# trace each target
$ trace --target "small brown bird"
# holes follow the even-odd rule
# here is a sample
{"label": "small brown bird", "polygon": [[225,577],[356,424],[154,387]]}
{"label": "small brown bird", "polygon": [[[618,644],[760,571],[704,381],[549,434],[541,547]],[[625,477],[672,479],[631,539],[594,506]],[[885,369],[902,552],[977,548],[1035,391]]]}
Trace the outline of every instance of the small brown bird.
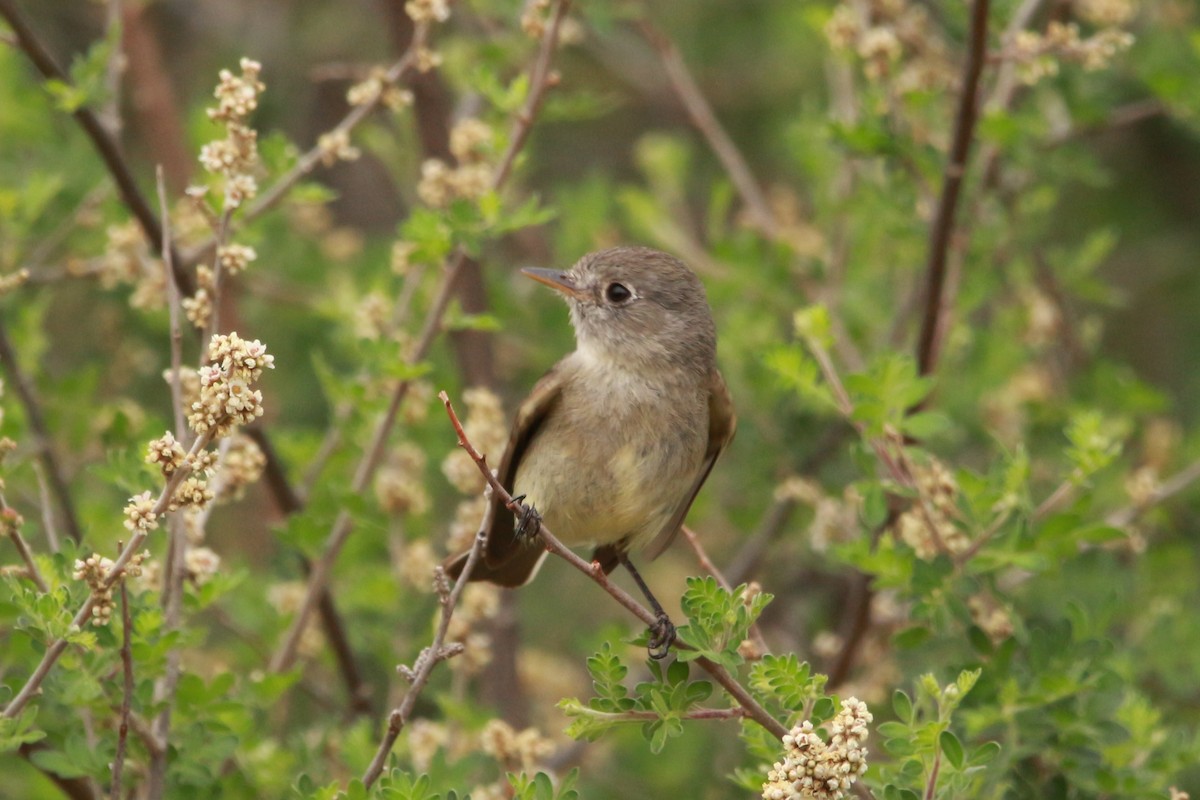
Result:
{"label": "small brown bird", "polygon": [[[525,268],[522,273],[559,291],[567,300],[578,346],[539,381],[519,409],[497,474],[502,486],[534,508],[548,527],[565,545],[596,547],[593,557],[608,573],[621,562],[630,570],[658,612],[662,630],[656,630],[650,651],[668,646],[674,630],[628,560],[627,552],[645,547],[653,559],[671,543],[719,454],[734,436],[735,414],[726,385],[716,366],[716,331],[702,284],[687,266],[668,254],[647,248],[619,247],[586,255],[569,272]],[[493,498],[486,524],[486,548],[469,577],[513,588],[527,583],[536,573],[547,551]],[[457,579],[466,561],[466,553],[447,561],[447,572]]]}

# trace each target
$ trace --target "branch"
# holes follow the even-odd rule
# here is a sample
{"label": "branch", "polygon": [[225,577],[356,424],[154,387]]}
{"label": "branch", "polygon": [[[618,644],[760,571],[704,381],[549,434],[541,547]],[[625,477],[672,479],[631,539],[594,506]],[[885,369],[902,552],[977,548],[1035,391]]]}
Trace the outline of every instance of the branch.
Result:
{"label": "branch", "polygon": [[[191,294],[194,289],[190,276],[181,268],[182,259],[169,247],[164,248],[167,238],[159,231],[159,225],[140,194],[116,145],[85,108],[75,115],[89,134],[117,183],[123,198],[140,223],[147,238],[169,264],[174,286],[178,293]],[[319,605],[323,626],[356,709],[362,708],[362,682],[335,606],[327,592],[322,592]],[[282,510],[290,514],[301,506],[288,483],[285,471],[265,433],[256,426],[246,430],[268,459],[265,470],[268,485]],[[45,76],[65,80],[62,72],[19,18],[9,0],[0,0],[0,11],[16,29],[21,28],[20,43]],[[51,478],[59,477],[57,470],[49,468]],[[267,207],[259,205],[257,213],[261,213]],[[43,451],[45,459],[50,457],[49,451]]]}
{"label": "branch", "polygon": [[639,30],[657,52],[672,88],[697,130],[702,134],[728,174],[746,206],[755,225],[772,239],[778,234],[779,224],[749,167],[736,145],[722,126],[692,75],[675,45],[647,19],[639,20]]}
{"label": "branch", "polygon": [[[21,368],[16,358],[16,354],[8,337],[2,311],[0,311],[0,362],[15,388],[18,399],[24,411],[35,446],[68,535],[78,544],[82,538],[82,533],[70,494],[66,477],[53,448],[49,430],[31,379]],[[0,0],[0,9],[5,1]]]}
{"label": "branch", "polygon": [[[0,715],[7,718],[14,718],[28,704],[68,645],[67,638],[60,638],[49,645],[40,662],[24,685]],[[146,530],[137,530],[120,553],[102,582],[101,589],[110,587],[123,576],[125,567],[133,556],[143,545],[148,535]],[[161,517],[178,487],[192,470],[186,463],[173,472],[152,508],[156,518]],[[90,620],[95,601],[94,594],[90,594],[71,621],[71,629],[80,630]],[[211,430],[197,438],[188,455],[193,457],[209,443],[212,434]]]}
{"label": "branch", "polygon": [[1200,461],[1196,461],[1160,484],[1148,500],[1138,505],[1131,505],[1117,510],[1108,515],[1105,519],[1106,524],[1116,527],[1123,527],[1135,521],[1139,516],[1150,508],[1163,502],[1187,488],[1196,481],[1200,479]]}
{"label": "branch", "polygon": [[[498,190],[510,174],[516,158],[527,139],[547,89],[552,83],[549,66],[569,0],[558,0],[530,72],[530,90],[525,103],[513,122],[508,145],[492,177],[491,190]],[[348,511],[342,510],[335,519],[321,555],[312,565],[305,596],[279,650],[274,655],[268,668],[274,672],[284,671],[294,666],[301,637],[316,604],[316,599],[327,585],[333,564],[353,529],[353,519]],[[467,262],[466,252],[460,247],[450,259],[432,305],[428,311],[416,344],[407,359],[408,365],[415,365],[425,358],[441,330],[441,322],[456,288],[457,278]],[[401,379],[393,388],[389,404],[375,429],[355,472],[351,486],[352,493],[361,494],[366,490],[381,460],[388,437],[392,430],[401,404],[411,384],[411,379]]]}
{"label": "branch", "polygon": [[[564,545],[539,521],[538,535],[548,551],[562,558],[599,585],[622,606],[648,626],[656,625],[657,617],[626,592],[611,582],[597,562],[588,563]],[[717,681],[745,710],[747,715],[780,739],[789,731],[772,717],[724,667],[705,657],[700,657],[694,660]],[[439,395],[455,430],[459,443],[472,459],[491,487],[493,494],[514,514],[523,514],[527,509],[514,499],[489,468],[483,455],[478,452],[470,442],[463,427],[454,410],[447,394],[443,391]],[[676,640],[676,647],[687,647],[686,643]]]}
{"label": "branch", "polygon": [[174,434],[177,440],[184,441],[186,434],[182,394],[182,337],[180,299],[179,289],[170,278],[173,271],[173,250],[163,167],[159,164],[156,169],[156,185],[163,222],[161,249],[166,273],[166,282],[169,313],[171,378],[170,385],[174,423]]}
{"label": "branch", "polygon": [[26,570],[30,578],[40,592],[47,593],[49,589],[34,560],[28,545],[22,536],[18,527],[21,521],[21,516],[13,509],[8,506],[2,494],[0,494],[0,525],[12,540],[22,560],[26,566]]}
{"label": "branch", "polygon": [[447,588],[444,570],[439,566],[434,574],[441,607],[439,623],[431,645],[421,651],[412,670],[401,672],[410,679],[411,686],[400,703],[390,714],[387,728],[377,751],[363,776],[363,783],[369,788],[381,774],[386,760],[409,717],[434,668],[440,663],[462,652],[464,646],[460,644],[445,645],[445,640],[453,612],[469,580],[470,575],[481,556],[486,538],[484,529],[481,524],[462,572],[451,590]]}
{"label": "branch", "polygon": [[52,502],[44,468],[36,461],[32,465],[38,486],[39,503],[44,531],[51,553],[60,553],[61,547],[52,511]]}
{"label": "branch", "polygon": [[124,678],[117,747],[111,769],[112,781],[110,800],[119,800],[121,793],[122,772],[125,758],[128,732],[130,727],[131,701],[134,688],[131,643],[131,622],[126,585],[122,581],[121,586],[122,623],[123,627],[122,644],[120,651]]}
{"label": "branch", "polygon": [[716,579],[721,588],[728,592],[732,593],[733,589],[731,584],[720,570],[711,560],[695,532],[685,525],[679,530],[695,554],[700,567]]}
{"label": "branch", "polygon": [[947,322],[949,299],[946,295],[947,256],[954,230],[956,211],[978,114],[980,80],[986,56],[989,0],[973,0],[968,50],[949,158],[944,173],[941,193],[930,233],[924,302],[925,308],[918,344],[917,356],[920,375],[927,375],[935,371]]}
{"label": "branch", "polygon": [[[122,200],[137,220],[147,241],[157,248],[162,238],[160,223],[139,188],[118,143],[93,112],[88,107],[80,107],[73,115],[91,141],[117,185]],[[17,9],[13,0],[0,0],[0,14],[13,29],[20,47],[45,79],[58,81],[71,86],[70,77],[62,70]],[[192,278],[181,267],[181,261],[176,254],[173,276],[182,294],[190,295],[194,290]]]}
{"label": "branch", "polygon": [[[302,155],[288,172],[284,173],[271,187],[262,192],[238,215],[244,225],[278,205],[298,182],[313,172],[329,155],[319,141]],[[417,24],[409,49],[386,72],[382,80],[385,84],[397,83],[414,66],[418,50],[424,47],[428,37],[429,27],[427,23]],[[339,123],[325,134],[334,137],[349,136],[352,131],[383,103],[383,92],[372,99],[353,107]],[[218,237],[214,235],[192,248],[185,254],[188,264],[198,260],[207,252],[218,245]]]}

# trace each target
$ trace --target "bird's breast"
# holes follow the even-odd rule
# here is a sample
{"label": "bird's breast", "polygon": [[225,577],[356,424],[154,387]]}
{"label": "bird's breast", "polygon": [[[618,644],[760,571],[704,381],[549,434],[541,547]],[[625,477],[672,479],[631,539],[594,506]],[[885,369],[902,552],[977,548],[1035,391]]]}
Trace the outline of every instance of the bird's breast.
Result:
{"label": "bird's breast", "polygon": [[660,375],[653,382],[623,375],[585,374],[580,379],[567,381],[561,398],[530,443],[515,473],[514,489],[536,505],[549,529],[569,546],[600,545],[628,539],[635,548],[654,538],[689,490],[701,467],[707,445],[708,411],[706,390],[690,381]]}

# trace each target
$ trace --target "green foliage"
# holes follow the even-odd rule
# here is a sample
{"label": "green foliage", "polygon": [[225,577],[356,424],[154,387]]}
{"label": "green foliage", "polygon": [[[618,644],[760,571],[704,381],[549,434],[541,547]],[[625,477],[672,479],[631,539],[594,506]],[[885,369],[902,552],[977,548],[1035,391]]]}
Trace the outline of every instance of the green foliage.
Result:
{"label": "green foliage", "polygon": [[[866,699],[873,714],[865,785],[876,798],[1167,798],[1171,786],[1200,796],[1196,529],[1199,386],[1194,178],[1200,167],[1200,23],[1191,5],[1122,3],[992,4],[975,129],[956,210],[935,352],[917,353],[917,332],[930,310],[927,267],[957,111],[970,3],[572,3],[543,105],[525,119],[543,4],[476,0],[430,30],[441,65],[411,83],[415,105],[372,111],[353,130],[356,162],[305,154],[347,111],[347,89],[394,59],[408,28],[388,10],[348,15],[342,3],[298,3],[261,18],[125,14],[114,24],[97,4],[64,15],[47,4],[18,4],[69,79],[43,82],[10,32],[0,50],[0,318],[5,347],[0,405],[0,502],[18,515],[45,593],[8,535],[0,536],[0,710],[12,702],[55,641],[68,645],[26,707],[0,719],[0,793],[35,800],[62,795],[49,777],[89,779],[108,796],[123,703],[132,709],[123,794],[142,794],[156,750],[145,733],[170,709],[162,796],[429,800],[756,796],[784,747],[704,671],[715,663],[783,726],[809,721],[826,743],[842,697]],[[620,643],[639,625],[553,558],[532,585],[502,600],[472,585],[450,629],[467,652],[437,666],[376,783],[362,782],[388,712],[408,688],[396,674],[428,645],[440,608],[429,570],[478,525],[479,513],[453,485],[455,441],[434,394],[491,382],[507,412],[571,343],[561,302],[516,274],[526,263],[565,268],[585,252],[619,243],[654,245],[683,257],[703,280],[719,330],[721,367],[739,413],[738,433],[697,497],[688,522],[738,589],[723,591],[679,545],[645,573],[681,627],[669,663],[633,661]],[[120,607],[107,626],[70,625],[89,589],[73,577],[76,559],[117,553],[127,498],[163,486],[145,443],[174,425],[164,372],[172,357],[160,262],[73,113],[87,108],[113,129],[134,180],[155,212],[154,165],[164,163],[175,244],[192,276],[224,206],[223,179],[200,173],[195,155],[222,127],[208,116],[215,76],[243,54],[262,62],[266,92],[255,112],[260,198],[298,163],[320,164],[260,211],[233,213],[226,233],[259,253],[244,274],[223,276],[222,326],[268,342],[278,366],[262,384],[273,471],[189,533],[222,560],[216,575],[186,578],[177,618],[164,605],[165,526],[146,539],[155,569],[128,585],[133,691],[125,697]],[[302,578],[324,553],[337,518],[354,523],[328,574],[340,626],[310,625],[291,669],[270,667],[295,618]],[[642,22],[667,36],[725,133],[679,101]],[[429,160],[481,169],[434,204],[424,183]],[[452,154],[446,129],[468,117],[478,123],[472,152]],[[1014,15],[1032,10],[1022,34],[1038,38],[1052,20],[1075,44],[1011,37]],[[1126,30],[1137,38],[1115,54],[1069,50]],[[361,467],[384,415],[395,423],[372,470]],[[527,122],[533,124],[499,187],[493,170]],[[507,421],[482,416],[472,434],[503,443]],[[474,260],[450,293],[442,281],[460,253]],[[164,64],[126,46],[138,36],[155,39]],[[73,542],[58,492],[68,494],[83,537]],[[183,364],[198,364],[198,340],[184,323]],[[492,702],[529,729],[499,728]],[[203,200],[184,198],[183,181],[209,187]],[[161,101],[149,76],[169,80],[172,102]]]}
{"label": "green foliage", "polygon": [[795,713],[821,698],[827,677],[813,671],[808,662],[800,662],[794,654],[778,656],[768,654],[751,666],[748,685],[761,702],[778,706],[783,714]]}
{"label": "green foliage", "polygon": [[685,662],[704,657],[728,668],[735,668],[744,661],[737,648],[745,639],[750,628],[772,599],[772,595],[760,592],[748,594],[746,585],[737,586],[732,592],[724,590],[713,577],[694,577],[687,580],[688,588],[682,599],[682,608],[689,622],[678,630],[679,637],[693,649],[682,649],[676,654],[679,660]]}
{"label": "green foliage", "polygon": [[682,735],[685,716],[712,695],[713,686],[705,681],[689,681],[689,666],[684,660],[673,661],[665,670],[658,661],[648,661],[648,667],[654,680],[638,683],[631,695],[621,682],[629,673],[607,643],[602,650],[588,659],[588,667],[596,694],[586,705],[573,698],[561,700],[559,707],[572,721],[566,732],[572,737],[593,740],[617,726],[632,723],[639,723],[653,753],[661,753],[668,739]]}

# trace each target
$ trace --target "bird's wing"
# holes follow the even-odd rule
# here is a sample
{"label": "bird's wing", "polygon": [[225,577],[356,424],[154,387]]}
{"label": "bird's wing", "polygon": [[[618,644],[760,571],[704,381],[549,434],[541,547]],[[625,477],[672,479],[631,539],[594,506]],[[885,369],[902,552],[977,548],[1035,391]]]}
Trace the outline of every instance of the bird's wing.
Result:
{"label": "bird's wing", "polygon": [[736,417],[729,391],[720,372],[714,366],[709,375],[709,428],[707,449],[699,473],[678,507],[645,551],[651,560],[661,554],[671,543],[678,532],[695,498],[723,449],[733,438],[736,427]]}
{"label": "bird's wing", "polygon": [[[497,478],[508,492],[513,492],[517,469],[523,456],[549,413],[561,398],[563,382],[563,370],[557,365],[540,379],[517,411],[506,448],[497,468]],[[520,548],[515,532],[515,518],[502,504],[499,497],[492,496],[484,559],[489,566],[496,567],[508,561]]]}
{"label": "bird's wing", "polygon": [[[516,537],[514,516],[494,494],[489,502],[488,512],[483,524],[486,539],[483,556],[470,575],[472,581],[487,581],[508,587],[522,586],[533,577],[546,553],[542,547],[526,547]],[[523,455],[550,411],[562,396],[562,371],[556,364],[535,386],[516,413],[509,440],[497,468],[497,478],[507,491],[512,492],[517,468]],[[450,578],[457,580],[467,561],[468,552],[447,559],[443,565]]]}

